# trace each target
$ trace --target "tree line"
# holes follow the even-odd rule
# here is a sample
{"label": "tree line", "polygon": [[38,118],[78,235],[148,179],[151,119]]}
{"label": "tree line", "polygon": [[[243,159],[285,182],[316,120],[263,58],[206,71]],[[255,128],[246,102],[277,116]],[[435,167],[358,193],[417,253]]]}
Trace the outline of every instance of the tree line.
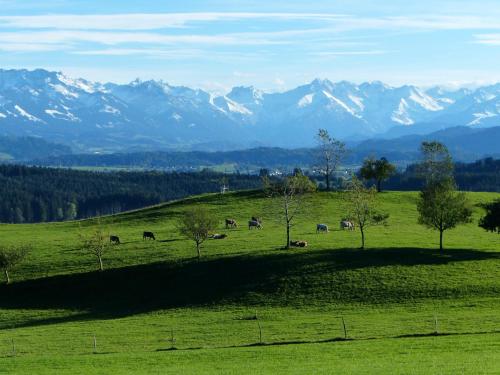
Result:
{"label": "tree line", "polygon": [[158,172],[96,172],[14,165],[0,165],[0,222],[11,223],[28,223],[79,219],[122,212],[192,195],[219,191],[224,183],[230,190],[253,189],[262,186],[259,177],[242,174],[224,174],[208,171],[189,173],[174,172],[170,173]]}

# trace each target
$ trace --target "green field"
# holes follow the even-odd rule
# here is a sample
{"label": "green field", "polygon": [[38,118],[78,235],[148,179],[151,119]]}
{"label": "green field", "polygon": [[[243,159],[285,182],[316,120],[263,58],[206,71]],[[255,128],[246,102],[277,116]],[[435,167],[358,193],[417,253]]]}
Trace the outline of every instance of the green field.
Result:
{"label": "green field", "polygon": [[[96,272],[96,260],[79,250],[78,233],[92,228],[96,221],[27,225],[0,225],[0,241],[11,244],[32,243],[34,248],[28,259],[11,273],[13,284],[0,286],[0,374],[183,373],[210,374],[226,373],[371,374],[500,374],[500,236],[485,232],[476,225],[483,211],[476,206],[473,222],[445,233],[445,252],[438,251],[438,234],[417,224],[416,193],[389,192],[378,194],[382,208],[390,213],[389,225],[367,229],[367,249],[359,251],[360,232],[340,231],[337,224],[346,211],[340,193],[317,193],[308,197],[305,210],[293,227],[292,238],[309,241],[308,248],[284,250],[284,226],[271,203],[258,192],[243,192],[223,195],[211,194],[101,219],[101,224],[110,233],[119,235],[124,244],[113,247],[104,260],[105,272]],[[193,205],[204,205],[220,218],[220,233],[228,233],[228,239],[207,241],[203,248],[201,261],[197,261],[194,244],[180,237],[175,227],[180,214]],[[242,224],[237,230],[224,230],[223,219],[230,216],[243,224],[253,215],[263,217],[264,229],[250,231]],[[467,193],[473,203],[488,202],[500,196],[492,193]],[[315,223],[328,223],[332,229],[329,234],[315,234]],[[158,241],[142,241],[143,230],[154,231]]]}

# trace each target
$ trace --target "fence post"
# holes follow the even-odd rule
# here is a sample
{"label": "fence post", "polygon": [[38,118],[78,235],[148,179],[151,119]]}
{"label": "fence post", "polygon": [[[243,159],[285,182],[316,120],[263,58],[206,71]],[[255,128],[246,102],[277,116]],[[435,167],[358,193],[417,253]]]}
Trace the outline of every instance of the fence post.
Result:
{"label": "fence post", "polygon": [[344,335],[344,339],[347,339],[347,331],[345,321],[342,315],[341,318],[343,327]]}
{"label": "fence post", "polygon": [[97,344],[96,337],[94,334],[93,339],[93,346],[94,354],[98,353],[97,352]]}
{"label": "fence post", "polygon": [[171,333],[170,342],[171,346],[170,348],[171,350],[175,349],[175,340],[176,342],[174,335],[174,331],[175,330],[171,329]]}
{"label": "fence post", "polygon": [[255,318],[257,322],[259,331],[259,344],[262,344],[262,328],[260,323],[259,318],[257,314],[257,309],[255,312]]}

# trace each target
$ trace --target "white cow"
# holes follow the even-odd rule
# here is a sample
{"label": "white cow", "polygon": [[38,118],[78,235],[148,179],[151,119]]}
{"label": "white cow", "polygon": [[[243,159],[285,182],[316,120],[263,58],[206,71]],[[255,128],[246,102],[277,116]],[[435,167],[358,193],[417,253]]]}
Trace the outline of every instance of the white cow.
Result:
{"label": "white cow", "polygon": [[248,223],[249,230],[250,229],[254,228],[261,229],[262,229],[262,225],[259,221],[251,220]]}
{"label": "white cow", "polygon": [[354,223],[352,221],[346,220],[344,220],[340,222],[340,229],[343,230],[347,229],[350,230],[354,230],[355,228]]}

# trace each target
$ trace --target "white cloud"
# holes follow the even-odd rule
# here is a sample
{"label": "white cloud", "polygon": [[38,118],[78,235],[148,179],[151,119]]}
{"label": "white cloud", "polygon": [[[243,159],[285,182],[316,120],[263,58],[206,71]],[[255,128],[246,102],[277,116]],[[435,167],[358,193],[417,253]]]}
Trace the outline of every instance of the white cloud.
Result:
{"label": "white cloud", "polygon": [[82,31],[62,30],[60,31],[6,32],[0,32],[0,42],[9,43],[31,43],[36,40],[43,44],[53,44],[83,42],[88,42],[109,45],[128,44],[132,43],[165,44],[200,44],[204,45],[208,44],[225,45],[271,45],[288,43],[285,41],[275,41],[254,37],[242,38],[238,35],[234,34],[204,35],[170,35],[157,33],[143,32],[116,32]]}
{"label": "white cloud", "polygon": [[0,43],[0,51],[11,52],[23,52],[27,53],[34,52],[42,52],[57,51],[67,47],[68,46],[60,45],[41,44],[33,43]]}
{"label": "white cloud", "polygon": [[[495,17],[459,16],[416,16],[394,17],[359,17],[336,14],[296,13],[172,13],[168,14],[123,14],[8,16],[0,16],[0,29],[10,27],[9,31],[0,32],[0,43],[7,43],[18,51],[66,50],[70,45],[76,49],[82,42],[117,47],[112,49],[86,51],[79,47],[79,54],[98,55],[124,55],[139,54],[140,50],[153,51],[159,46],[170,45],[198,47],[203,48],[210,45],[225,46],[253,46],[294,45],[298,44],[311,45],[318,49],[321,43],[335,43],[334,39],[343,39],[345,44],[351,43],[344,40],[350,38],[360,38],[359,35],[345,34],[351,31],[389,30],[394,31],[463,30],[500,29],[500,19]],[[215,22],[241,20],[245,19],[280,20],[303,20],[316,21],[300,28],[283,25],[281,29],[259,32],[200,33],[195,35],[187,26],[195,22]],[[478,37],[478,43],[485,44],[498,45],[498,34],[485,34]],[[366,54],[380,54],[384,51],[357,51],[352,52],[323,52],[323,56]],[[170,28],[184,28],[173,34]],[[49,47],[45,45],[59,45],[59,47]],[[17,28],[21,30],[11,31]]]}
{"label": "white cloud", "polygon": [[72,51],[71,53],[76,55],[99,56],[142,56],[140,57],[168,60],[190,60],[195,61],[210,60],[230,62],[234,62],[255,60],[265,58],[261,55],[256,53],[244,52],[246,53],[228,52],[199,49],[154,49],[144,48],[140,49],[120,48],[112,48],[110,49],[84,50],[82,51]]}
{"label": "white cloud", "polygon": [[294,13],[243,13],[221,12],[194,12],[192,13],[135,14],[110,14],[76,15],[72,14],[58,15],[9,16],[0,16],[0,27],[13,28],[29,28],[33,29],[46,28],[72,30],[115,30],[119,29],[128,30],[148,30],[185,27],[188,23],[201,22],[234,21],[248,19],[267,19],[274,20],[278,19],[289,20],[311,19],[322,20],[334,20],[343,16],[336,14]]}
{"label": "white cloud", "polygon": [[493,16],[474,16],[452,15],[378,17],[361,17],[341,14],[329,13],[274,13],[262,12],[258,13],[244,12],[193,12],[191,13],[171,13],[149,14],[142,13],[124,14],[99,14],[81,15],[71,14],[16,16],[0,16],[0,28],[34,29],[81,30],[152,30],[174,28],[184,28],[191,24],[198,23],[214,23],[224,21],[257,20],[257,19],[273,21],[280,20],[303,20],[322,21],[341,30],[351,29],[396,29],[400,28],[409,29],[441,30],[458,29],[500,29],[500,20]]}
{"label": "white cloud", "polygon": [[386,51],[378,50],[369,50],[365,51],[329,51],[315,52],[310,54],[312,55],[324,57],[335,56],[347,56],[354,55],[352,56],[361,55],[381,55],[387,53]]}
{"label": "white cloud", "polygon": [[485,45],[496,46],[500,46],[500,34],[478,34],[480,35],[475,35],[476,41],[476,43]]}

